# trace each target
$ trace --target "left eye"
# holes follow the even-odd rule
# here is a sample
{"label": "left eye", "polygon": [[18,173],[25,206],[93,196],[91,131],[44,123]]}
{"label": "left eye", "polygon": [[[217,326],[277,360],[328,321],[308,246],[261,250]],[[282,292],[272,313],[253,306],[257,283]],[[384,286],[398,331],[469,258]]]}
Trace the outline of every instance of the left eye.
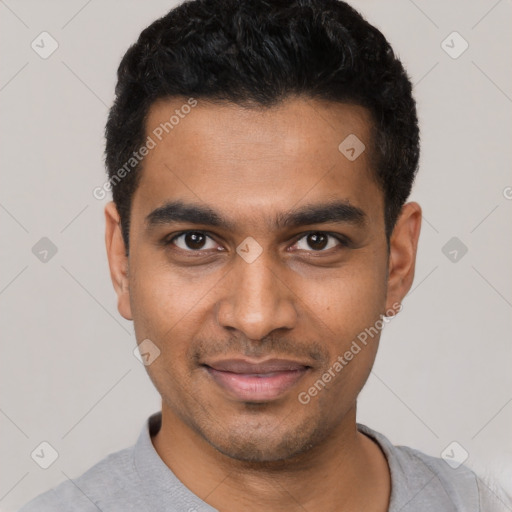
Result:
{"label": "left eye", "polygon": [[173,238],[170,242],[174,244],[179,248],[183,250],[190,251],[194,251],[212,249],[216,248],[216,244],[211,237],[202,232],[189,231],[181,234]]}
{"label": "left eye", "polygon": [[334,236],[323,232],[313,232],[309,233],[298,240],[295,245],[302,250],[311,250],[315,251],[320,252],[330,249],[339,245],[343,246],[344,245],[341,240]]}

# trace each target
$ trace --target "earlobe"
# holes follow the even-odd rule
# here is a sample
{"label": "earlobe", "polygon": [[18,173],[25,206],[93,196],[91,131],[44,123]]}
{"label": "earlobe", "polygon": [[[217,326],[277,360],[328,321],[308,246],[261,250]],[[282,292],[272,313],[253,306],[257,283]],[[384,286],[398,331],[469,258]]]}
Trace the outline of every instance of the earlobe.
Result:
{"label": "earlobe", "polygon": [[110,201],[105,207],[105,219],[106,223],[105,234],[105,238],[107,254],[110,270],[111,279],[118,298],[118,310],[123,317],[128,320],[132,320],[130,301],[128,270],[128,258],[126,255],[126,249],[121,228],[120,218],[114,203]]}
{"label": "earlobe", "polygon": [[421,207],[416,202],[411,202],[404,205],[396,224],[390,239],[390,249],[388,271],[388,287],[386,305],[387,310],[400,310],[398,306],[410,289],[414,278],[417,249],[421,225]]}

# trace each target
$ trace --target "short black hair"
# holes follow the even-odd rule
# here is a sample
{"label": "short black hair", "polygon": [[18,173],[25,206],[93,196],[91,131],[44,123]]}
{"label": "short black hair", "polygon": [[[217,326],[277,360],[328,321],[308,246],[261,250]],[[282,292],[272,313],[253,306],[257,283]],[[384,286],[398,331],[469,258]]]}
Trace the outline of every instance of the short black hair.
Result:
{"label": "short black hair", "polygon": [[123,236],[128,251],[131,200],[138,184],[143,159],[126,172],[126,164],[146,141],[146,120],[151,105],[158,99],[184,96],[213,101],[227,101],[251,108],[273,106],[291,95],[359,105],[369,110],[373,121],[370,149],[373,175],[384,193],[386,237],[388,241],[401,210],[411,191],[419,160],[419,131],[415,104],[409,77],[383,34],[349,5],[339,0],[190,0],[180,4],[142,31],[137,42],[128,49],[118,68],[115,101],[110,111],[106,127],[106,164],[114,200],[120,216]]}

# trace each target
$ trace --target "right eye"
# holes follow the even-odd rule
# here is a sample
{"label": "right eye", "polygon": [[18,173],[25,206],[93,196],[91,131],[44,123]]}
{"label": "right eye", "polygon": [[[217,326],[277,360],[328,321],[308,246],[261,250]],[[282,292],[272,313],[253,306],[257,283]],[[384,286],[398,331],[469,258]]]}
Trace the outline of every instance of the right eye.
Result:
{"label": "right eye", "polygon": [[203,250],[208,250],[215,249],[217,245],[210,236],[200,231],[185,231],[173,237],[166,242],[166,245],[174,245],[182,250],[190,252],[197,252]]}

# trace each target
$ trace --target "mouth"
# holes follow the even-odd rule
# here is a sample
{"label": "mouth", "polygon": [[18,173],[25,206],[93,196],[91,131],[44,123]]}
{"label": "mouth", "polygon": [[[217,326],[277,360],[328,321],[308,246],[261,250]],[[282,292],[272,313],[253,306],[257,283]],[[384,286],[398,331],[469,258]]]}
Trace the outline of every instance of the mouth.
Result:
{"label": "mouth", "polygon": [[253,362],[246,359],[231,359],[202,364],[213,380],[223,391],[236,400],[251,402],[264,402],[275,400],[283,395],[299,382],[311,368],[309,365],[289,360],[279,359],[272,359],[261,362]]}

